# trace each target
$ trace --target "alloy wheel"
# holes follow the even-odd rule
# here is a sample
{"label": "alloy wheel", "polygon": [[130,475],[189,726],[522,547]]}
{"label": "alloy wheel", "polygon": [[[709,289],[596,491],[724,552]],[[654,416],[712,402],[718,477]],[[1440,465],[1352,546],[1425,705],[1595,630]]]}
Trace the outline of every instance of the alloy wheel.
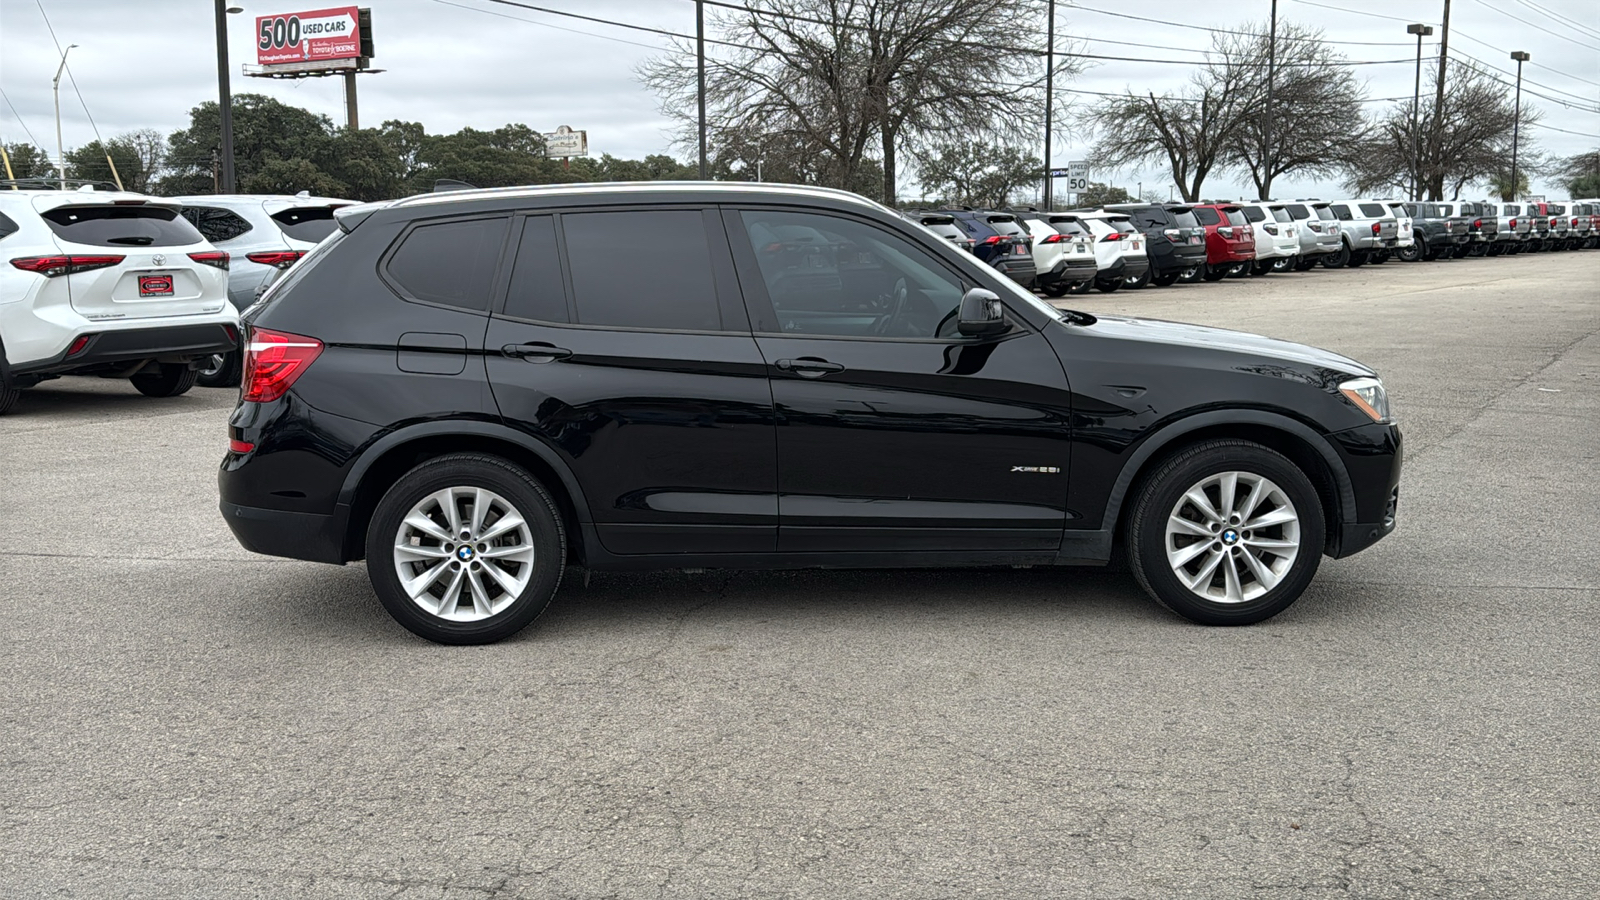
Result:
{"label": "alloy wheel", "polygon": [[532,531],[524,516],[503,496],[478,487],[452,487],[429,494],[413,506],[402,521],[395,538],[392,559],[403,590],[420,609],[431,616],[453,622],[477,622],[502,612],[522,595],[535,571],[535,552]]}
{"label": "alloy wheel", "polygon": [[1269,479],[1250,472],[1230,471],[1209,475],[1188,489],[1170,511],[1165,531],[1165,548],[1169,565],[1180,582],[1194,595],[1211,602],[1234,604],[1254,601],[1275,588],[1289,573],[1299,553],[1301,540],[1300,517],[1285,491]]}

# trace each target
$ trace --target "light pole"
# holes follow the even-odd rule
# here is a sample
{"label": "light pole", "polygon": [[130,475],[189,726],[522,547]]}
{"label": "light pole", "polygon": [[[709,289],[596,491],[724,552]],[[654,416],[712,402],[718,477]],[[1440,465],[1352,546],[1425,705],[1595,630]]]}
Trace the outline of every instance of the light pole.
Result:
{"label": "light pole", "polygon": [[1414,89],[1412,130],[1413,134],[1411,159],[1412,169],[1411,199],[1415,202],[1419,200],[1420,182],[1419,138],[1420,124],[1419,119],[1420,79],[1420,69],[1422,54],[1422,40],[1433,33],[1433,27],[1418,23],[1407,25],[1407,33],[1417,35],[1417,53],[1415,85]]}
{"label": "light pole", "polygon": [[215,0],[215,20],[217,52],[221,147],[221,167],[220,192],[228,195],[236,191],[234,160],[234,149],[231,104],[231,86],[229,76],[227,37],[227,15],[244,11],[239,7],[226,5],[225,0]]}
{"label": "light pole", "polygon": [[698,174],[701,181],[708,180],[707,145],[707,134],[704,33],[704,6],[702,0],[696,0],[696,32],[698,127]]}
{"label": "light pole", "polygon": [[1041,196],[1043,208],[1048,211],[1053,209],[1053,182],[1050,172],[1051,168],[1052,130],[1053,123],[1052,118],[1054,45],[1055,0],[1048,0],[1047,9],[1046,89],[1045,106],[1044,161],[1044,173],[1043,188]]}
{"label": "light pole", "polygon": [[60,190],[66,190],[65,180],[64,155],[59,98],[59,82],[66,63],[67,54],[78,45],[70,44],[62,53],[58,69],[53,80],[53,90],[55,105],[55,121],[57,134],[58,156],[58,173],[60,181]]}
{"label": "light pole", "polygon": [[1520,121],[1520,88],[1522,67],[1523,63],[1531,59],[1531,55],[1523,51],[1513,51],[1510,55],[1511,59],[1517,62],[1517,73],[1516,94],[1513,129],[1513,146],[1511,176],[1511,201],[1515,202],[1519,193],[1518,170],[1518,136]]}

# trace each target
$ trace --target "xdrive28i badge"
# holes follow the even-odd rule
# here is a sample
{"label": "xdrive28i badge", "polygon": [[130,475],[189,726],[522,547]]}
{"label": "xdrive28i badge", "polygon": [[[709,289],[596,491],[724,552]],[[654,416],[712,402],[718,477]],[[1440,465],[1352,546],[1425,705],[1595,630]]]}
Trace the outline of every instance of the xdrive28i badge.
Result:
{"label": "xdrive28i badge", "polygon": [[1013,473],[1055,474],[1060,473],[1061,468],[1052,466],[1027,466],[1013,465],[1010,470]]}

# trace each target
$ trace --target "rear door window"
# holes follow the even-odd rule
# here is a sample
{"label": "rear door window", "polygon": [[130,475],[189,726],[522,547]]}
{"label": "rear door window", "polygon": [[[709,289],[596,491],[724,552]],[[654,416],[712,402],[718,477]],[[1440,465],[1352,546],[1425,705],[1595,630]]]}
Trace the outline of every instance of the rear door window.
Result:
{"label": "rear door window", "polygon": [[391,283],[410,299],[481,312],[487,310],[492,286],[501,255],[508,225],[505,216],[425,224],[411,230],[388,260],[384,269]]}
{"label": "rear door window", "polygon": [[[561,217],[577,322],[588,325],[657,330],[720,331],[722,323],[713,277],[710,248],[702,212],[697,209],[569,213]],[[784,237],[773,234],[773,240],[782,244]]]}
{"label": "rear door window", "polygon": [[194,226],[204,238],[214,244],[222,243],[239,237],[249,232],[253,226],[246,220],[235,212],[224,208],[185,205],[179,213]]}
{"label": "rear door window", "polygon": [[298,207],[280,211],[271,215],[273,219],[287,236],[294,239],[311,243],[318,243],[338,228],[334,216],[335,206],[322,207]]}
{"label": "rear door window", "polygon": [[1215,209],[1201,207],[1203,208],[1196,208],[1193,212],[1200,224],[1209,226],[1213,226],[1221,224],[1221,218],[1219,214]]}
{"label": "rear door window", "polygon": [[86,245],[131,247],[192,245],[203,242],[201,234],[174,209],[152,205],[98,206],[71,204],[45,211],[41,216],[55,234],[64,241]]}
{"label": "rear door window", "polygon": [[1519,205],[1506,205],[1504,208],[1504,215],[1516,216],[1521,214]]}
{"label": "rear door window", "polygon": [[555,323],[566,323],[571,320],[560,262],[553,217],[546,215],[526,217],[519,237],[504,314],[516,318]]}

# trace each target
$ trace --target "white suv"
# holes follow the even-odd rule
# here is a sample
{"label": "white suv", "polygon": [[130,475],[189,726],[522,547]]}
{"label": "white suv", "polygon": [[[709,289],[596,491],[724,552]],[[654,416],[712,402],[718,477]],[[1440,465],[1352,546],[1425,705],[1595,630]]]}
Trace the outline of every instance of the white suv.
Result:
{"label": "white suv", "polygon": [[1252,275],[1286,271],[1295,267],[1299,261],[1300,241],[1293,218],[1282,203],[1244,200],[1237,203],[1254,230],[1256,245],[1256,259],[1250,270]]}
{"label": "white suv", "polygon": [[171,198],[182,205],[181,212],[213,246],[228,251],[233,259],[229,277],[229,298],[240,310],[249,306],[269,282],[337,228],[332,211],[356,201],[311,196],[304,192],[296,195],[200,195]]}
{"label": "white suv", "polygon": [[1088,230],[1073,214],[1026,212],[1017,214],[1018,219],[1029,232],[1033,242],[1033,254],[1038,275],[1038,289],[1049,297],[1059,297],[1069,293],[1085,293],[1097,276],[1097,260],[1091,245],[1092,239]]}
{"label": "white suv", "polygon": [[196,381],[195,363],[236,347],[240,316],[227,297],[228,254],[209,245],[170,202],[139,194],[84,189],[73,191],[0,191],[0,334],[0,414],[16,402],[18,390],[67,374],[127,378],[145,395],[166,397],[185,393]]}
{"label": "white suv", "polygon": [[1096,259],[1097,273],[1095,288],[1102,292],[1112,292],[1125,285],[1131,288],[1145,287],[1150,282],[1150,265],[1143,232],[1135,226],[1126,213],[1099,211],[1079,211],[1072,213],[1089,230]]}

